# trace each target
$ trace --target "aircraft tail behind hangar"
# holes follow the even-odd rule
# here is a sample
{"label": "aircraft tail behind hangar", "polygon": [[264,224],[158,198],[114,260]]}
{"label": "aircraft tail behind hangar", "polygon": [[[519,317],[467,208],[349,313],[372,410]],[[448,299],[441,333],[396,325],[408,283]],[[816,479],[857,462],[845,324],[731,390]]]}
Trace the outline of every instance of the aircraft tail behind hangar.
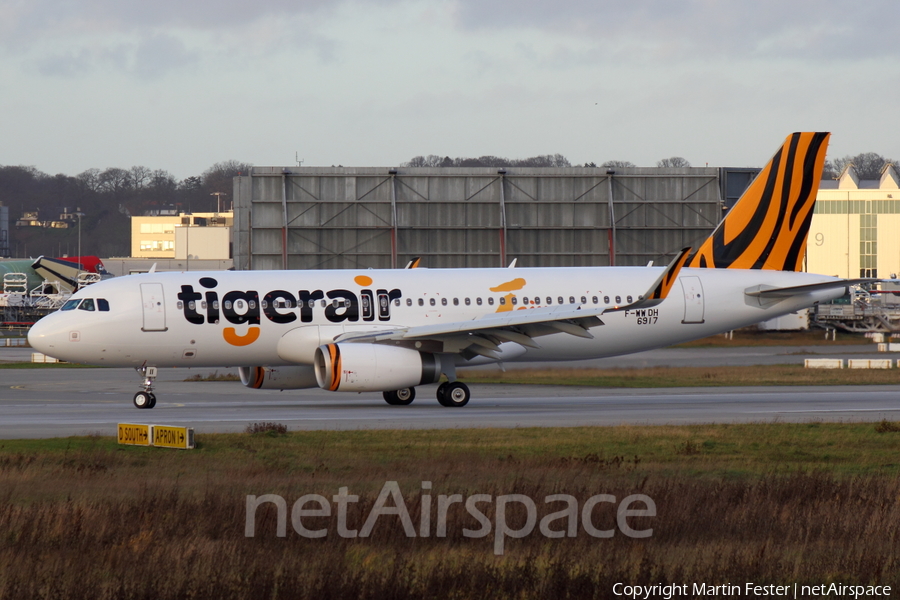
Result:
{"label": "aircraft tail behind hangar", "polygon": [[711,235],[691,258],[687,267],[704,268],[760,269],[788,271],[800,271],[805,253],[806,242],[825,159],[829,133],[815,132],[789,134],[782,146],[755,179]]}

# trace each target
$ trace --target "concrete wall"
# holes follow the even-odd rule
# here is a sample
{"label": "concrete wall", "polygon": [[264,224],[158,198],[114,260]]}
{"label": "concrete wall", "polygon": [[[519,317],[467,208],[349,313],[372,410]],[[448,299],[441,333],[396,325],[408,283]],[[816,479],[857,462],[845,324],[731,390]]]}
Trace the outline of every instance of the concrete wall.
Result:
{"label": "concrete wall", "polygon": [[231,234],[231,229],[227,227],[217,227],[177,226],[175,230],[175,258],[180,260],[191,259],[225,259],[229,257],[229,249]]}

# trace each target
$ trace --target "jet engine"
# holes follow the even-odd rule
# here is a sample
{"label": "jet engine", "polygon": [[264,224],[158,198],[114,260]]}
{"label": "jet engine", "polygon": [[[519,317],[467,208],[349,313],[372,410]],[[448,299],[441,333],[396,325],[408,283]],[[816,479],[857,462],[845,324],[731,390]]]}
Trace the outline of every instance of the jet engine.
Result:
{"label": "jet engine", "polygon": [[252,389],[296,389],[313,388],[318,385],[312,365],[301,365],[299,366],[273,367],[239,367],[239,372],[242,384]]}
{"label": "jet engine", "polygon": [[405,348],[364,343],[331,343],[316,348],[314,363],[316,381],[321,388],[331,391],[363,392],[370,391],[392,391],[437,382],[442,375],[441,356]]}

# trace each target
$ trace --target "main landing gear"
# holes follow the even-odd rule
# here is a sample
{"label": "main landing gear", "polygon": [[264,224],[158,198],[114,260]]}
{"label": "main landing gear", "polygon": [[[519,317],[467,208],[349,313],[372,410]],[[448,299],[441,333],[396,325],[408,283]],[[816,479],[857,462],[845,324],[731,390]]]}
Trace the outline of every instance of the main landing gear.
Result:
{"label": "main landing gear", "polygon": [[415,398],[416,394],[414,386],[409,388],[404,388],[399,390],[382,392],[384,399],[389,405],[404,406],[411,404]]}
{"label": "main landing gear", "polygon": [[133,402],[136,408],[141,409],[151,409],[155,407],[156,403],[156,398],[152,391],[153,382],[157,375],[157,367],[142,366],[135,369],[144,381],[142,385],[143,390],[136,393],[133,398]]}
{"label": "main landing gear", "polygon": [[463,382],[456,381],[454,382],[445,382],[440,385],[437,390],[437,399],[442,406],[449,407],[463,407],[468,403],[471,395],[467,386]]}
{"label": "main landing gear", "polygon": [[[461,407],[467,404],[471,396],[469,389],[464,383],[456,381],[457,382],[444,382],[438,387],[436,395],[439,402],[442,406],[449,407]],[[383,392],[384,399],[388,404],[398,406],[405,406],[411,404],[415,398],[416,394],[414,387],[391,391],[387,391]]]}

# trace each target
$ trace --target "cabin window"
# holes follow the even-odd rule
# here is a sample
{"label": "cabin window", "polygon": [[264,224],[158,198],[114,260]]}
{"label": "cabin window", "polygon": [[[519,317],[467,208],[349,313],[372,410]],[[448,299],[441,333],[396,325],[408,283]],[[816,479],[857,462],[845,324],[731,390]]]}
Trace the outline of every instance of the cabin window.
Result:
{"label": "cabin window", "polygon": [[528,297],[523,297],[523,304],[527,304],[526,305],[530,302],[529,301]]}
{"label": "cabin window", "polygon": [[598,304],[598,298],[597,296],[593,296],[592,299],[592,303],[594,304]]}
{"label": "cabin window", "polygon": [[489,297],[487,300],[489,305],[493,305],[494,303],[494,299],[493,297]]}
{"label": "cabin window", "polygon": [[546,304],[551,305],[552,305],[552,297],[547,297],[546,300]]}
{"label": "cabin window", "polygon": [[219,308],[219,303],[216,299],[216,301],[213,301],[213,308],[214,310],[218,310]]}
{"label": "cabin window", "polygon": [[511,300],[512,304],[515,305],[519,302],[518,301],[517,297],[513,296]]}
{"label": "cabin window", "polygon": [[581,298],[581,304],[587,304],[587,298],[583,296]]}
{"label": "cabin window", "polygon": [[476,304],[480,306],[481,304],[482,306],[482,298],[478,297],[477,299],[476,297]]}
{"label": "cabin window", "polygon": [[412,306],[413,304],[412,300],[411,298],[407,298],[406,302],[407,306]]}
{"label": "cabin window", "polygon": [[454,298],[453,300],[453,304],[454,306],[458,306],[459,304],[459,302],[458,298]]}
{"label": "cabin window", "polygon": [[533,300],[534,303],[539,305],[541,301],[540,297],[535,297]]}
{"label": "cabin window", "polygon": [[501,297],[499,300],[499,302],[501,305],[505,305],[506,303],[506,299],[505,297]]}
{"label": "cabin window", "polygon": [[232,307],[232,303],[230,300],[226,300],[224,303],[224,307],[226,310],[230,310]]}
{"label": "cabin window", "polygon": [[255,310],[257,306],[257,304],[255,300],[250,300],[248,304],[249,304],[249,309],[251,310]]}
{"label": "cabin window", "polygon": [[91,311],[95,310],[94,300],[89,298],[83,300],[79,307],[79,310]]}
{"label": "cabin window", "polygon": [[[178,301],[176,305],[178,310],[182,310],[183,308],[183,303],[182,301]],[[64,306],[63,310],[66,310]]]}
{"label": "cabin window", "polygon": [[323,308],[327,306],[327,301],[323,299],[321,301],[321,307],[323,307]]}
{"label": "cabin window", "polygon": [[107,312],[111,309],[109,309],[109,304],[107,300],[102,298],[98,298],[97,301],[97,305],[99,310],[102,311]]}
{"label": "cabin window", "polygon": [[575,302],[575,298],[573,297],[569,297],[569,302],[570,304],[574,304]]}
{"label": "cabin window", "polygon": [[396,306],[400,306],[401,304],[401,303],[400,299],[395,299],[394,304]]}
{"label": "cabin window", "polygon": [[469,298],[465,298],[465,305],[468,306],[472,303],[471,302]]}
{"label": "cabin window", "polygon": [[81,299],[69,299],[63,306],[60,310],[66,311],[75,309],[81,301]]}
{"label": "cabin window", "polygon": [[436,304],[436,299],[434,298],[430,298],[429,302],[431,306],[435,306]]}
{"label": "cabin window", "polygon": [[610,299],[609,296],[604,296],[604,304],[608,305],[610,303]]}
{"label": "cabin window", "polygon": [[[206,301],[202,301],[201,303],[201,307],[202,309],[206,309],[207,307],[207,303]],[[264,306],[263,308],[265,308]]]}
{"label": "cabin window", "polygon": [[418,305],[420,306],[424,306],[424,299],[420,298],[418,300]]}
{"label": "cabin window", "polygon": [[633,302],[632,297],[630,294],[628,297],[627,295],[627,301],[628,303],[632,303]]}
{"label": "cabin window", "polygon": [[558,297],[558,304],[560,304],[560,305],[564,304],[564,298],[562,297]]}
{"label": "cabin window", "polygon": [[193,311],[194,310],[196,309],[196,305],[195,301],[191,300],[188,304],[189,309]]}
{"label": "cabin window", "polygon": [[620,296],[616,296],[615,299],[616,304],[621,304],[621,298]]}
{"label": "cabin window", "polygon": [[445,306],[447,305],[447,298],[443,298],[441,299],[441,303],[444,307]]}

